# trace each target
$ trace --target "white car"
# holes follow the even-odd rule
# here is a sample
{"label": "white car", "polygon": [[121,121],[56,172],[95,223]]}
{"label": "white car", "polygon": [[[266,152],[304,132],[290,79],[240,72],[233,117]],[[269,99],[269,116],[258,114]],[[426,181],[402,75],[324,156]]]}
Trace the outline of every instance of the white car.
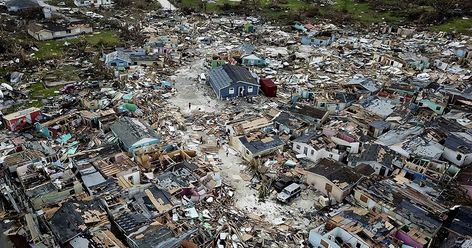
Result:
{"label": "white car", "polygon": [[269,75],[273,75],[277,74],[277,71],[273,70],[269,68],[265,68],[261,70],[263,71],[262,72]]}

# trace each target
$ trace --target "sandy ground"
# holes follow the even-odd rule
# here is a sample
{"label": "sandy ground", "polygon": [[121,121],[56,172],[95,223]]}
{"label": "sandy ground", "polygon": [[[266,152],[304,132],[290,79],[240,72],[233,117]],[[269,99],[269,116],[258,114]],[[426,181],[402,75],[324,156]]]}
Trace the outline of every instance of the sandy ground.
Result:
{"label": "sandy ground", "polygon": [[178,9],[167,0],[158,0],[158,1],[161,6],[163,10],[169,10],[174,11],[172,10],[176,10]]}
{"label": "sandy ground", "polygon": [[[199,82],[198,77],[199,75],[207,70],[204,66],[204,59],[199,59],[189,65],[187,65],[176,71],[176,73],[171,78],[175,83],[175,87],[178,93],[169,101],[173,104],[180,108],[183,114],[188,114],[192,111],[199,110],[205,112],[218,112],[222,109],[223,105],[216,100],[212,95],[211,88],[204,83]],[[189,110],[189,103],[191,104],[191,108]]]}
{"label": "sandy ground", "polygon": [[[315,211],[313,193],[310,198],[306,190],[299,198],[293,200],[290,204],[280,204],[275,199],[275,193],[264,202],[259,202],[257,190],[250,187],[250,182],[244,181],[239,173],[246,168],[246,164],[236,152],[230,153],[227,158],[224,145],[219,151],[217,156],[221,159],[223,163],[220,167],[222,177],[224,181],[235,189],[235,207],[248,213],[253,213],[263,217],[267,221],[275,225],[283,223],[286,220],[292,220],[291,225],[298,226],[302,228],[307,227],[311,222],[307,219],[303,218],[303,213]],[[170,78],[174,81],[177,92],[173,98],[169,99],[171,103],[180,108],[183,115],[190,115],[192,111],[199,110],[203,112],[222,112],[229,103],[215,99],[211,91],[211,88],[203,83],[198,82],[198,76],[207,70],[203,64],[205,59],[199,59],[185,66],[175,72],[175,75]],[[214,144],[215,137],[209,136],[202,132],[196,132],[189,129],[185,134],[186,143],[192,147],[198,147],[198,144],[192,142],[191,136],[203,136],[205,142],[212,140]],[[191,109],[187,108],[191,102]]]}

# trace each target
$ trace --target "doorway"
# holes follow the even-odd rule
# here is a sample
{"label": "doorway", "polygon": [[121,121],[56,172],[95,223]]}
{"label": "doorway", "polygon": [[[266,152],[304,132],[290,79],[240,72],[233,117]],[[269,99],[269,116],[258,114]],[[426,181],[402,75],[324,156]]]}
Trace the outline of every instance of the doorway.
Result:
{"label": "doorway", "polygon": [[238,87],[238,96],[244,96],[244,88],[245,87],[242,86]]}

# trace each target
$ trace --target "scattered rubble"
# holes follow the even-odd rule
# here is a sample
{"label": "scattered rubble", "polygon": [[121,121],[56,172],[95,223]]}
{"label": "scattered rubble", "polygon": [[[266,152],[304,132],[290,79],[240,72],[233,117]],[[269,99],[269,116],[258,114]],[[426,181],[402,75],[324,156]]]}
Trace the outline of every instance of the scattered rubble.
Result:
{"label": "scattered rubble", "polygon": [[[17,247],[308,247],[450,247],[452,240],[466,248],[472,234],[468,223],[472,214],[470,207],[472,155],[472,102],[470,37],[451,38],[442,33],[419,32],[408,26],[394,32],[387,25],[361,32],[323,22],[315,24],[297,22],[291,27],[279,26],[254,17],[181,15],[169,1],[160,1],[164,12],[150,11],[140,24],[121,23],[130,33],[143,38],[143,42],[123,43],[112,48],[104,39],[111,33],[92,33],[98,26],[71,17],[125,20],[105,15],[110,1],[73,1],[78,7],[103,6],[97,13],[50,10],[67,22],[57,19],[28,24],[28,37],[62,55],[48,61],[44,47],[32,47],[30,57],[39,59],[38,65],[12,71],[0,87],[0,100],[4,130],[0,131],[0,189],[2,196],[0,215],[8,227],[4,232]],[[13,67],[20,62],[10,59],[1,62],[0,69]]]}

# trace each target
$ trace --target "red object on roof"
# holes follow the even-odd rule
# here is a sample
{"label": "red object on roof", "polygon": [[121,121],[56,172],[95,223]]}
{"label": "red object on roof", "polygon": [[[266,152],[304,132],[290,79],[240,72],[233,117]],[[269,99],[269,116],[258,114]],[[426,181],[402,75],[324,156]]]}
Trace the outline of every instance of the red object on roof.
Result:
{"label": "red object on roof", "polygon": [[260,81],[261,89],[266,96],[269,97],[276,97],[277,89],[277,87],[272,80],[273,79],[267,78],[261,78]]}
{"label": "red object on roof", "polygon": [[315,26],[309,23],[308,23],[304,25],[305,28],[309,30],[311,30],[315,29]]}

